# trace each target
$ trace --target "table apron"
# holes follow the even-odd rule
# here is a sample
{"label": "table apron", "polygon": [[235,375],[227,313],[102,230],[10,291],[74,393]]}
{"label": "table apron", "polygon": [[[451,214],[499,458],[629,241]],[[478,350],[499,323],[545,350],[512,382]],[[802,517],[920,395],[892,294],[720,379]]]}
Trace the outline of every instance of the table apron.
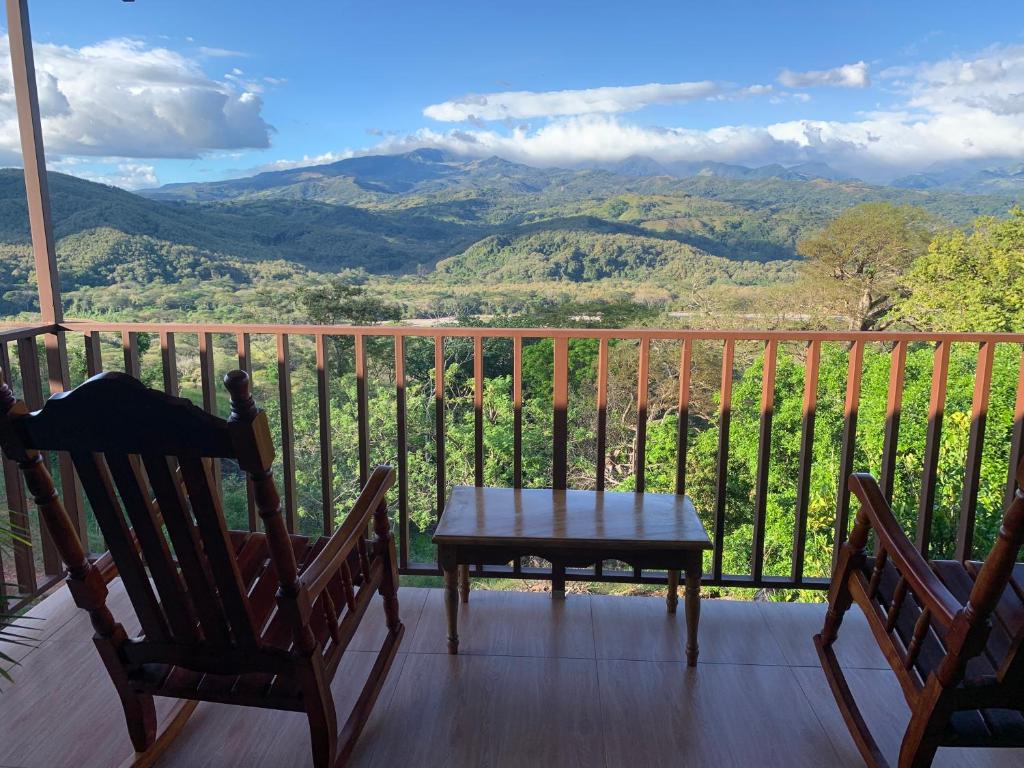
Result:
{"label": "table apron", "polygon": [[522,557],[531,556],[542,558],[562,567],[588,567],[605,560],[617,560],[639,569],[694,571],[700,573],[703,569],[703,550],[663,550],[651,549],[639,550],[604,547],[585,548],[540,546],[533,547],[520,545],[512,546],[473,544],[456,544],[438,543],[438,563],[442,569],[447,570],[463,564],[505,565]]}

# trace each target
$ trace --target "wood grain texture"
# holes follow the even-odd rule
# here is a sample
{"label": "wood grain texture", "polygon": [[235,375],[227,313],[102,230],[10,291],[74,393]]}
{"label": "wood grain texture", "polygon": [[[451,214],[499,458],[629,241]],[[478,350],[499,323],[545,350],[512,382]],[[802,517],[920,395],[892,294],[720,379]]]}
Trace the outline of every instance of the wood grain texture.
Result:
{"label": "wood grain texture", "polygon": [[596,665],[594,660],[529,658],[502,656],[411,654],[407,658],[372,759],[371,766],[550,766],[590,768],[605,764]]}
{"label": "wood grain texture", "polygon": [[[757,607],[763,615],[774,638],[779,645],[788,665],[820,667],[820,663],[812,639],[814,634],[820,631],[824,618],[826,605],[818,603],[758,603]],[[863,615],[855,611],[849,611],[845,617],[842,630],[834,648],[841,663],[845,666],[875,669],[888,669],[889,665],[879,650]]]}
{"label": "wood grain texture", "polygon": [[[661,599],[623,600],[619,597],[595,595],[591,599],[596,654],[598,658],[606,658],[648,661],[681,661],[685,659],[686,621],[682,614],[668,614]],[[755,604],[738,601],[704,599],[701,604],[700,627],[700,662],[784,665],[786,659]]]}
{"label": "wood grain texture", "polygon": [[507,543],[511,545],[554,544],[561,546],[613,545],[625,549],[660,549],[699,550],[711,548],[711,543],[689,499],[671,494],[651,494],[537,489],[478,488],[457,485],[453,490],[434,535],[435,542],[460,544],[479,543]]}
{"label": "wood grain texture", "polygon": [[[469,603],[460,605],[459,622],[459,654],[480,654],[594,659],[595,655],[591,610],[591,597],[587,595],[571,595],[565,600],[545,600],[544,593],[511,592],[492,590],[477,590]],[[406,641],[407,651],[418,653],[446,653],[446,629],[443,596],[440,590],[431,590],[412,639]],[[664,615],[664,604],[653,600],[658,603]]]}
{"label": "wood grain texture", "polygon": [[[819,668],[785,666],[792,658],[771,647],[778,637],[805,635],[809,611],[797,604],[759,605],[740,601],[704,600],[702,622],[702,663],[691,671],[678,661],[567,658],[584,639],[594,642],[582,608],[594,608],[594,627],[612,616],[622,638],[642,638],[655,630],[648,620],[667,621],[663,600],[652,597],[595,597],[572,595],[565,601],[552,601],[543,594],[477,591],[462,612],[466,646],[463,656],[445,655],[441,590],[400,589],[403,616],[413,630],[418,599],[423,598],[420,626],[407,637],[349,766],[476,766],[577,765],[640,768],[647,766],[862,766]],[[22,768],[117,765],[132,749],[106,672],[92,645],[88,617],[74,607],[64,587],[35,609],[47,618],[47,640],[27,657],[14,685],[4,689],[0,722],[0,766]],[[162,768],[295,767],[310,765],[308,728],[303,715],[202,703],[161,763]],[[855,693],[877,702],[868,719],[887,755],[893,757],[908,716],[899,687],[891,672],[846,668]],[[342,660],[331,689],[342,709],[354,701],[374,654],[350,649],[363,646],[358,633]],[[936,767],[1008,768],[1024,761],[1022,750],[939,750]],[[139,628],[119,579],[110,583],[109,607],[132,634]],[[737,663],[713,660],[715,649],[743,649]],[[681,654],[684,622],[679,614],[670,644]],[[373,648],[375,605],[366,619],[365,647]],[[543,658],[529,645],[544,637]],[[600,603],[623,608],[613,614],[601,611]],[[157,698],[158,713],[165,713],[170,703]],[[418,646],[418,634],[430,639],[432,646]],[[58,694],[74,684],[75,698]],[[39,707],[46,707],[49,718],[38,718]],[[855,627],[844,624],[843,632],[856,633]],[[502,619],[510,613],[516,626]]]}
{"label": "wood grain texture", "polygon": [[692,766],[802,766],[817,768],[836,764],[835,750],[788,667],[702,664],[695,670],[673,663],[648,663],[618,660],[598,660],[603,730],[607,765],[635,768],[683,765]]}
{"label": "wood grain texture", "polygon": [[[855,697],[864,702],[871,702],[871,706],[862,708],[863,714],[885,757],[895,765],[910,713],[903,699],[899,684],[891,671],[847,668],[846,676]],[[836,765],[858,768],[864,765],[844,722],[820,667],[802,667],[792,669],[810,704],[827,732],[839,758]],[[933,764],[934,768],[1019,768],[1024,762],[1024,749],[957,749],[940,747]]]}

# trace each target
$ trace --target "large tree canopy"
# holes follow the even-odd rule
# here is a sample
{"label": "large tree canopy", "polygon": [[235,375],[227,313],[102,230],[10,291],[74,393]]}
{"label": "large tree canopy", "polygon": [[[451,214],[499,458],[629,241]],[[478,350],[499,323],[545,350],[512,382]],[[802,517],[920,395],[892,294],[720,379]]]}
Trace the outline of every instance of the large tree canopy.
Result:
{"label": "large tree canopy", "polygon": [[905,287],[903,276],[915,259],[926,252],[935,225],[925,211],[913,206],[898,206],[883,202],[871,202],[850,208],[814,235],[798,242],[798,251],[806,260],[800,265],[801,277],[798,287],[806,301],[832,324],[840,317],[850,330],[883,329],[890,323],[889,314]]}

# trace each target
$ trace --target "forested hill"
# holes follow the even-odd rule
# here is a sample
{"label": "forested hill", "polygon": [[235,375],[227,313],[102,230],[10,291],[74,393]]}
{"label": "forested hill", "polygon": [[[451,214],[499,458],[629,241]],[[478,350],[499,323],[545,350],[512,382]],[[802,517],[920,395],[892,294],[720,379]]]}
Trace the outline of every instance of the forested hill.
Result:
{"label": "forested hill", "polygon": [[[416,275],[435,284],[462,285],[500,281],[590,282],[612,280],[763,285],[791,278],[797,242],[850,206],[873,199],[921,206],[949,225],[964,226],[980,214],[1004,215],[1014,201],[1010,195],[972,196],[950,191],[878,187],[851,180],[816,178],[808,171],[757,169],[749,173],[702,168],[697,176],[637,175],[661,170],[638,161],[618,169],[539,169],[498,159],[462,160],[431,149],[400,155],[363,157],[221,182],[171,185],[137,194],[56,173],[49,174],[55,229],[65,291],[155,282],[170,284],[218,280],[223,284],[257,284],[276,274],[337,273],[351,268],[372,275]],[[29,236],[21,170],[0,169],[0,315],[31,309]]]}

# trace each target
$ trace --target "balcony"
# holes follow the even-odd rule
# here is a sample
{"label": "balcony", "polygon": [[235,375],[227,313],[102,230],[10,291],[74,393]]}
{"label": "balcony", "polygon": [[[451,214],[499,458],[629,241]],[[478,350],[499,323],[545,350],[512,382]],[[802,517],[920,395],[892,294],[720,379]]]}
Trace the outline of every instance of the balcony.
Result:
{"label": "balcony", "polygon": [[[828,550],[843,541],[850,521],[849,497],[841,480],[855,465],[858,410],[877,407],[860,396],[867,349],[890,360],[880,475],[890,492],[895,483],[908,350],[933,357],[918,518],[909,532],[934,551],[983,552],[985,531],[1003,498],[988,485],[978,501],[994,359],[1008,351],[1018,357],[1024,339],[1014,336],[722,331],[450,328],[149,324],[66,321],[60,325],[4,330],[0,336],[1,372],[30,404],[105,368],[124,370],[222,413],[217,376],[233,366],[252,371],[258,400],[275,421],[279,471],[289,523],[296,531],[330,531],[348,485],[377,460],[394,462],[399,478],[393,513],[400,539],[401,601],[407,632],[398,660],[355,758],[357,765],[415,764],[667,764],[686,754],[697,765],[739,764],[859,765],[859,759],[818,665],[810,637],[820,628],[824,607],[813,595],[827,584],[828,564],[806,556],[809,537],[821,539],[809,492],[815,445],[836,435],[815,433],[820,404],[841,401],[840,468],[829,503]],[[803,594],[806,603],[704,599],[698,669],[682,664],[684,621],[668,615],[657,597],[596,595],[571,587],[564,603],[537,592],[554,576],[549,563],[529,559],[470,572],[478,586],[461,616],[462,656],[447,657],[441,590],[410,585],[439,583],[426,528],[414,521],[414,509],[438,510],[455,482],[484,484],[497,463],[513,486],[528,478],[558,487],[605,487],[615,462],[608,455],[609,412],[617,406],[634,419],[626,487],[692,492],[695,438],[716,429],[714,467],[703,468],[705,504],[699,510],[715,545],[705,564],[706,597]],[[45,619],[38,649],[19,649],[18,683],[3,696],[14,717],[0,724],[0,766],[77,765],[76,745],[86,743],[97,764],[115,764],[129,753],[115,695],[91,643],[87,617],[72,606],[52,544],[40,529],[14,466],[6,464],[4,488],[13,521],[33,532],[33,548],[19,543],[4,573],[20,590],[5,597],[15,608],[49,592],[31,611]],[[308,760],[307,730],[289,715],[203,704],[163,765],[194,765],[201,755],[213,764],[298,765]],[[898,685],[855,610],[839,644],[854,687],[876,705],[865,708],[884,748],[894,758],[907,716]],[[953,346],[976,350],[959,517],[939,534],[939,455],[946,398],[965,397],[947,377]],[[737,345],[761,349],[755,484],[749,498],[729,494],[731,438]],[[783,478],[797,501],[786,513],[786,574],[767,552],[779,548],[778,533],[767,532],[770,474],[779,444],[797,445],[797,474]],[[675,426],[672,457],[647,455],[648,437],[666,415],[650,413],[653,356],[665,367],[666,344],[672,356]],[[484,376],[491,355],[511,352],[512,439],[504,454],[495,445],[484,393],[503,379]],[[334,687],[341,709],[359,686],[381,617],[370,611],[376,624],[361,629]],[[618,562],[565,572],[569,582],[637,583],[651,593],[667,582],[665,572],[631,571]],[[608,398],[608,360],[619,344],[635,356],[635,379],[625,408]],[[711,364],[718,378],[717,413],[698,423],[687,417],[700,365]],[[550,347],[550,391],[524,391],[523,351],[540,342]],[[257,524],[236,467],[224,462],[219,471],[226,498],[234,493],[237,527]],[[1020,751],[941,751],[938,764],[1012,765],[1022,758]],[[102,542],[68,471],[60,476],[80,531],[100,554]],[[1024,387],[1018,387],[1012,422],[989,429],[989,442],[1012,436],[1009,465],[1016,464],[1024,421]],[[848,372],[842,391],[825,392],[819,369],[823,344],[842,356]],[[582,429],[573,367],[587,364],[586,343],[597,375],[585,413],[593,430]],[[784,352],[803,362],[802,391],[783,391],[772,378]],[[353,404],[356,439],[338,441],[332,412]],[[772,414],[798,401],[800,434],[780,433]],[[313,393],[312,424],[296,411],[293,392]],[[491,591],[487,579],[518,579],[532,591]],[[412,410],[429,411],[430,435],[413,435]],[[469,370],[471,389],[453,395],[448,377]],[[414,450],[437,469],[431,477],[409,469]],[[123,616],[131,607],[114,579],[112,609]],[[749,521],[749,556],[732,551]],[[199,378],[179,379],[187,359]],[[447,356],[455,350],[470,351],[457,365]]]}
{"label": "balcony", "polygon": [[[352,765],[861,765],[859,755],[825,681],[811,638],[823,623],[823,591],[852,519],[847,477],[854,470],[874,471],[918,552],[934,557],[976,558],[987,552],[1024,449],[1024,334],[656,329],[531,328],[106,322],[63,318],[27,18],[12,15],[13,57],[41,321],[29,327],[0,327],[0,372],[30,408],[104,370],[120,370],[224,417],[228,409],[219,379],[234,367],[251,374],[256,401],[270,417],[288,530],[329,535],[376,463],[394,464],[398,478],[390,509],[398,540],[404,641]],[[445,615],[432,533],[452,486],[459,484],[666,492],[691,496],[714,545],[704,561],[700,662],[694,670],[683,664],[685,620],[664,610],[668,573],[610,561],[571,569],[533,557],[468,569],[475,586],[468,604],[460,606],[461,656],[447,655]],[[16,465],[4,458],[1,505],[20,539],[0,554],[0,609],[41,619],[36,643],[0,647],[19,663],[0,700],[0,767],[119,765],[132,754],[113,686],[92,645],[88,617],[72,605],[56,548],[29,499]],[[310,751],[304,716],[203,703],[159,765],[307,765]],[[836,650],[884,752],[894,762],[908,717],[898,682],[856,609],[849,614]],[[351,707],[384,632],[381,611],[374,606],[343,658],[333,689],[339,711]],[[67,456],[47,457],[78,534],[95,560],[109,565],[105,544]],[[217,462],[216,481],[231,528],[259,528],[252,490],[234,462]],[[1024,762],[1024,750],[941,750],[936,765],[1011,766]],[[139,628],[114,569],[105,567],[112,612],[132,632]],[[570,582],[567,600],[551,600],[548,585]]]}

